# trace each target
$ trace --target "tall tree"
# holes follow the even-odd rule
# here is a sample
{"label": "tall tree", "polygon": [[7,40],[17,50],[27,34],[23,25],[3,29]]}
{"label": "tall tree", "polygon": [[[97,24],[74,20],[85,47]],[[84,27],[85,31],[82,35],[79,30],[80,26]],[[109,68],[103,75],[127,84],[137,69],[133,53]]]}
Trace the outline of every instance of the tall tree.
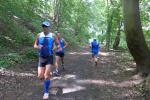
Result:
{"label": "tall tree", "polygon": [[119,20],[118,27],[117,34],[115,38],[114,44],[113,45],[113,49],[116,49],[114,50],[118,49],[120,41],[121,29],[122,22],[120,21]]}
{"label": "tall tree", "polygon": [[139,5],[139,0],[123,0],[123,10],[124,14],[125,28],[126,37],[127,45],[137,65],[137,71],[147,75],[149,72],[150,74],[150,52],[146,44],[142,29],[140,18]]}
{"label": "tall tree", "polygon": [[110,47],[111,33],[112,24],[113,16],[113,11],[108,19],[108,23],[107,21],[108,25],[107,26],[106,37],[106,51],[109,51]]}

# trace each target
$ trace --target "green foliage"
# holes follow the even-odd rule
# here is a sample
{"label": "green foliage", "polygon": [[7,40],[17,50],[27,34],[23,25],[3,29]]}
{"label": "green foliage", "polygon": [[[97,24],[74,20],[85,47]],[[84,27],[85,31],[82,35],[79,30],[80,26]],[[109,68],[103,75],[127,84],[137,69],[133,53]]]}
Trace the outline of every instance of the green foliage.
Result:
{"label": "green foliage", "polygon": [[[5,54],[2,55],[1,53],[0,62],[0,68],[8,68],[15,65],[15,64],[19,64],[28,62],[34,60],[38,58],[38,55],[37,50],[36,50],[32,48],[28,48],[23,51],[22,49],[20,53],[8,53],[7,55],[5,50]],[[4,51],[3,52],[4,48],[0,47],[0,51],[1,49],[3,53]]]}
{"label": "green foliage", "polygon": [[[88,29],[89,25],[89,19],[91,15],[91,10],[89,8],[89,3],[85,1],[77,0],[55,0],[58,1],[58,5],[60,5],[61,6],[57,6],[58,12],[57,10],[57,15],[61,17],[58,17],[58,23],[56,20],[56,25],[55,29],[62,32],[63,34],[64,32],[64,37],[68,37],[70,38],[67,38],[69,42],[73,42],[79,44],[84,44],[88,39],[87,34],[89,33]],[[73,37],[72,40],[70,37]]]}
{"label": "green foliage", "polygon": [[[51,21],[53,25],[52,31],[59,31],[63,33],[63,36],[71,46],[80,45],[84,45],[88,43],[89,38],[97,37],[100,42],[105,45],[106,43],[106,39],[108,31],[109,20],[110,20],[112,14],[112,20],[110,32],[110,47],[112,47],[115,40],[116,35],[118,31],[118,23],[121,22],[123,23],[122,5],[120,0],[4,0],[0,2],[0,52],[8,53],[11,48],[13,52],[18,49],[33,45],[34,39],[38,32],[42,31],[41,26],[41,22],[47,19]],[[150,38],[149,40],[150,34],[149,27],[150,23],[149,14],[150,11],[149,0],[140,1],[141,18],[143,29],[147,44],[150,46]],[[32,49],[28,49],[24,51],[23,57],[33,59],[37,57],[37,51]],[[122,25],[121,29],[120,42],[119,46],[122,48],[127,48],[126,41],[124,33],[124,26]],[[0,63],[6,62],[5,60]],[[6,47],[9,50],[5,50]]]}
{"label": "green foliage", "polygon": [[[91,33],[93,32],[97,33],[96,34],[94,37],[97,37],[102,44],[106,44],[107,41],[105,40],[110,39],[110,46],[112,47],[115,40],[116,35],[118,30],[118,25],[123,19],[122,9],[121,5],[121,1],[119,0],[94,0],[91,5],[90,9],[92,10],[92,14],[90,22],[90,27]],[[127,47],[124,40],[125,37],[123,36],[122,35],[120,39],[122,43],[123,41],[123,44],[118,45],[122,47],[122,48],[126,48]],[[121,31],[123,31],[123,27],[121,27]],[[125,33],[121,32],[121,35]],[[92,34],[91,35],[91,37],[93,37]],[[111,35],[108,35],[109,34]]]}
{"label": "green foliage", "polygon": [[24,58],[29,60],[29,59],[33,60],[38,58],[38,55],[37,50],[36,50],[32,48],[30,48],[26,49],[22,54],[24,55]]}
{"label": "green foliage", "polygon": [[150,4],[149,0],[144,0],[140,2],[140,6],[141,16],[141,20],[144,33],[146,41],[149,47],[150,47],[150,37],[149,39],[150,35],[149,32],[150,34]]}
{"label": "green foliage", "polygon": [[16,64],[21,63],[22,63],[23,59],[22,58],[19,54],[15,53],[10,53],[7,55],[1,56],[0,59],[0,68],[7,68]]}

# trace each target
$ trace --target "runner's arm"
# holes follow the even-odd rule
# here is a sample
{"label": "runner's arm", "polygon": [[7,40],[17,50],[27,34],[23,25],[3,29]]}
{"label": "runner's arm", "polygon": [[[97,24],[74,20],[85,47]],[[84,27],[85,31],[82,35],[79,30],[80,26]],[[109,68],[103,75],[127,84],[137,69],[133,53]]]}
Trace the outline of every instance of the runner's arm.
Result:
{"label": "runner's arm", "polygon": [[39,33],[35,39],[34,44],[34,48],[39,49],[43,46],[39,46],[38,43]]}
{"label": "runner's arm", "polygon": [[67,43],[63,37],[64,44],[65,44],[64,48],[66,48],[68,45],[68,41]]}
{"label": "runner's arm", "polygon": [[89,43],[89,48],[93,47],[91,45],[93,44]]}
{"label": "runner's arm", "polygon": [[55,43],[53,46],[53,51],[57,51],[55,50],[57,49]]}
{"label": "runner's arm", "polygon": [[57,36],[53,33],[54,40],[56,45],[56,49],[57,47],[60,52],[62,50]]}

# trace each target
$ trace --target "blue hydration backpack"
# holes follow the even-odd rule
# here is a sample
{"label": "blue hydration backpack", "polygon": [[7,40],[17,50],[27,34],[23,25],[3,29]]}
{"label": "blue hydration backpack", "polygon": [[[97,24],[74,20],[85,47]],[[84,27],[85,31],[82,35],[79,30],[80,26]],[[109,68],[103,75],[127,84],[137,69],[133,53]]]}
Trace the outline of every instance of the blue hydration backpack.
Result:
{"label": "blue hydration backpack", "polygon": [[48,56],[53,54],[53,49],[52,51],[53,47],[53,44],[54,40],[52,34],[52,33],[47,34],[46,36],[43,31],[41,34],[40,32],[40,35],[38,39],[38,45],[42,45],[43,46],[39,51],[39,56],[42,57],[48,57]]}
{"label": "blue hydration backpack", "polygon": [[92,52],[93,52],[97,53],[99,50],[99,43],[97,41],[93,41],[91,44],[92,48]]}

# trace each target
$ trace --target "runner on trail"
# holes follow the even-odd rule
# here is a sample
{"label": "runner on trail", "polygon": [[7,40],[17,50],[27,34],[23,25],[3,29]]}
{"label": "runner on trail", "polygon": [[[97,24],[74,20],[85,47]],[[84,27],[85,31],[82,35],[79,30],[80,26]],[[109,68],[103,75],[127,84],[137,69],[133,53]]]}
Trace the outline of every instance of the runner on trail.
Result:
{"label": "runner on trail", "polygon": [[57,49],[59,48],[56,48],[56,53],[55,62],[55,66],[56,68],[54,72],[54,75],[59,76],[60,75],[59,72],[58,67],[59,69],[59,62],[61,59],[61,66],[64,70],[64,62],[65,50],[64,50],[68,45],[68,43],[64,40],[66,39],[62,38],[62,36],[60,32],[58,32],[57,35],[61,49],[63,50],[61,51]]}
{"label": "runner on trail", "polygon": [[39,57],[38,72],[38,77],[42,80],[44,80],[44,92],[43,99],[48,99],[49,97],[49,87],[51,83],[51,76],[50,72],[51,74],[51,69],[53,62],[53,44],[55,43],[58,49],[58,51],[59,51],[63,50],[60,47],[60,45],[57,37],[51,32],[50,33],[50,29],[51,25],[49,21],[44,21],[42,24],[43,32],[39,33],[36,38],[35,40],[34,47],[35,48],[39,50]]}
{"label": "runner on trail", "polygon": [[91,51],[92,55],[92,62],[95,62],[95,66],[97,66],[98,62],[98,55],[100,47],[98,42],[97,39],[93,39],[93,40],[90,44]]}

